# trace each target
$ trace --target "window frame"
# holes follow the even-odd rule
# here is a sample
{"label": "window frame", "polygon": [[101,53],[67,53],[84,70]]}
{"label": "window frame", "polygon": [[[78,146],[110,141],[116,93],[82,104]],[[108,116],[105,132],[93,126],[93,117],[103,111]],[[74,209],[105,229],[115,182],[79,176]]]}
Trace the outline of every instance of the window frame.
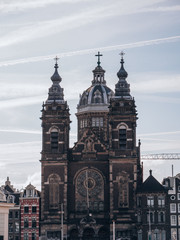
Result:
{"label": "window frame", "polygon": [[[29,206],[24,206],[24,213],[27,214],[29,213]],[[27,209],[27,210],[26,211],[26,209]]]}
{"label": "window frame", "polygon": [[147,196],[147,206],[150,207],[154,207],[154,196]]}
{"label": "window frame", "polygon": [[127,149],[127,127],[123,124],[119,126],[118,131],[118,137],[119,145],[119,149],[123,150]]}
{"label": "window frame", "polygon": [[170,219],[171,226],[177,226],[177,216],[176,215],[172,215],[171,214]]}
{"label": "window frame", "polygon": [[170,203],[170,213],[176,213],[176,203]]}
{"label": "window frame", "polygon": [[165,196],[158,196],[158,207],[165,207]]}

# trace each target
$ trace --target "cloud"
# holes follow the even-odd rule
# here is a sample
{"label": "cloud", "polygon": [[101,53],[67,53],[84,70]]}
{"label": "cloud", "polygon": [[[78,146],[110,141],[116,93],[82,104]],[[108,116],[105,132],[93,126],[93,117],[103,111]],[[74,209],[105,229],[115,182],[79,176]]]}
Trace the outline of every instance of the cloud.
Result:
{"label": "cloud", "polygon": [[[95,53],[98,51],[108,52],[109,51],[126,49],[133,48],[142,47],[147,46],[160,44],[172,42],[180,40],[180,36],[174,36],[170,37],[157,39],[154,39],[145,41],[141,41],[132,43],[116,45],[111,46],[101,47],[90,49],[88,49],[76,51],[62,53],[58,53],[57,56],[62,58],[65,57],[69,57],[73,56],[82,55],[88,54]],[[0,67],[13,65],[25,63],[37,62],[42,61],[49,60],[53,58],[54,58],[55,54],[51,55],[28,58],[27,58],[15,60],[3,62],[0,62]]]}
{"label": "cloud", "polygon": [[43,133],[40,131],[35,130],[21,129],[0,129],[0,132],[17,133],[28,134],[37,134],[38,135]]}
{"label": "cloud", "polygon": [[22,106],[33,105],[38,103],[38,104],[43,102],[44,101],[42,100],[47,98],[44,96],[37,96],[35,97],[30,97],[18,98],[6,100],[0,101],[0,109],[4,109],[18,107]]}
{"label": "cloud", "polygon": [[142,74],[135,77],[139,80],[134,79],[136,80],[132,83],[131,84],[133,91],[139,93],[139,92],[152,93],[174,92],[180,92],[180,74],[169,74],[164,75],[164,73],[146,73],[146,75],[145,75]]}
{"label": "cloud", "polygon": [[[26,96],[27,97],[43,95],[47,94],[47,91],[46,86],[43,85],[36,82],[33,83],[31,79],[31,82],[32,83],[27,83],[29,78],[32,76],[28,76],[25,83],[23,82],[17,82],[19,81],[13,82],[6,81],[6,79],[12,79],[13,77],[13,75],[8,75],[3,79],[3,75],[1,78],[2,79],[4,80],[0,83],[0,90],[1,88],[0,96],[0,100],[2,99],[22,97]],[[23,77],[21,74],[21,79],[23,79]],[[36,75],[35,79],[37,79],[37,77]],[[14,78],[15,80],[15,75]],[[17,75],[16,76],[17,78]]]}
{"label": "cloud", "polygon": [[92,7],[80,8],[79,13],[77,11],[75,15],[71,10],[69,16],[60,16],[62,17],[57,19],[46,21],[41,21],[32,23],[28,23],[26,27],[22,27],[13,31],[5,36],[1,36],[0,41],[0,47],[3,47],[22,42],[47,36],[83,26],[106,18],[134,14],[139,12],[143,12],[143,8],[145,8],[164,1],[166,0],[157,0],[145,1],[141,0],[127,1],[123,0],[121,1],[116,1],[110,4],[106,2],[102,5],[103,4],[96,4]]}
{"label": "cloud", "polygon": [[33,175],[28,174],[27,178],[24,184],[24,188],[25,187],[29,184],[32,183],[30,184],[34,185],[34,188],[35,186],[37,190],[40,190],[41,176],[40,172],[39,171],[32,174]]}
{"label": "cloud", "polygon": [[169,6],[157,7],[156,5],[156,8],[146,8],[148,9],[144,8],[143,11],[150,12],[170,12],[174,11],[172,12],[176,11],[180,11],[180,5],[175,5],[173,6]]}
{"label": "cloud", "polygon": [[150,136],[154,136],[169,135],[175,135],[173,134],[177,135],[175,134],[180,134],[180,131],[174,131],[170,132],[162,132],[150,133],[138,134],[139,137]]}
{"label": "cloud", "polygon": [[89,0],[35,0],[37,1],[31,0],[23,0],[9,1],[5,0],[5,1],[2,0],[1,3],[0,8],[0,12],[5,13],[21,11],[23,11],[31,9],[36,9],[42,7],[47,7],[48,5],[61,4],[77,4],[78,2],[91,1]]}

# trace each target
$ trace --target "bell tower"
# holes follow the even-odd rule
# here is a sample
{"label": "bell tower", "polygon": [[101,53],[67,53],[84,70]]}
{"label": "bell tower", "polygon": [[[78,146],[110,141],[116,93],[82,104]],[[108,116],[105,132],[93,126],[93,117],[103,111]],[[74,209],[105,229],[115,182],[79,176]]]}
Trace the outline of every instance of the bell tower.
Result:
{"label": "bell tower", "polygon": [[[55,71],[51,78],[52,82],[52,85],[49,89],[48,97],[44,105],[44,102],[43,104],[41,121],[42,119],[42,141],[41,164],[42,183],[41,202],[41,220],[40,224],[41,228],[41,235],[49,238],[54,237],[60,238],[60,229],[59,225],[61,221],[61,208],[63,203],[64,212],[67,213],[67,154],[69,146],[69,141],[70,119],[69,109],[66,101],[64,100],[63,89],[60,85],[60,83],[62,80],[58,72],[58,59],[56,56],[55,61]],[[66,214],[64,214],[64,221],[66,221]]]}
{"label": "bell tower", "polygon": [[[115,86],[115,96],[111,98],[109,109],[109,139],[110,145],[109,154],[110,170],[109,174],[110,178],[110,217],[112,222],[115,221],[116,225],[116,236],[120,238],[124,237],[128,239],[129,236],[135,236],[135,200],[136,200],[135,196],[137,185],[142,179],[140,160],[140,144],[136,147],[136,129],[137,113],[134,99],[130,93],[130,84],[127,83],[126,79],[128,74],[124,68],[124,63],[123,52],[121,52],[121,67],[117,74],[118,78],[118,82]],[[113,227],[111,226],[111,232]]]}

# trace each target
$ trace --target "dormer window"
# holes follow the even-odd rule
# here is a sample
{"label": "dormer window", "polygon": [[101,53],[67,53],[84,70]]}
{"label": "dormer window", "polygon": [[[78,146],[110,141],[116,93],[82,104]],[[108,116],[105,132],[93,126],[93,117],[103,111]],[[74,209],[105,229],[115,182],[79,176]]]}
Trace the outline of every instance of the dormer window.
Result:
{"label": "dormer window", "polygon": [[100,91],[98,90],[97,89],[94,93],[93,102],[96,103],[102,103],[102,96]]}
{"label": "dormer window", "polygon": [[123,124],[121,127],[120,125],[119,132],[119,148],[122,149],[126,149],[127,145],[127,130],[125,126]]}
{"label": "dormer window", "polygon": [[59,136],[58,131],[55,127],[53,130],[52,128],[51,135],[51,150],[56,151],[58,150],[58,134]]}
{"label": "dormer window", "polygon": [[7,201],[9,203],[14,203],[14,198],[16,198],[12,195],[9,195]]}

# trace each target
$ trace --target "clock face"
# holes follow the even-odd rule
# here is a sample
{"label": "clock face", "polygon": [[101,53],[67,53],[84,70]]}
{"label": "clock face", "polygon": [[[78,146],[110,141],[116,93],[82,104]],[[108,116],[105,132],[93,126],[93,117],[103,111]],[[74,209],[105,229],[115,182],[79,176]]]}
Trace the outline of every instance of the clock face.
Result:
{"label": "clock face", "polygon": [[91,169],[90,169],[82,171],[79,175],[78,175],[76,183],[77,185],[77,190],[80,195],[84,197],[86,197],[88,192],[90,198],[91,197],[92,197],[100,195],[102,193],[104,184],[103,183],[103,179],[101,175],[96,171]]}

